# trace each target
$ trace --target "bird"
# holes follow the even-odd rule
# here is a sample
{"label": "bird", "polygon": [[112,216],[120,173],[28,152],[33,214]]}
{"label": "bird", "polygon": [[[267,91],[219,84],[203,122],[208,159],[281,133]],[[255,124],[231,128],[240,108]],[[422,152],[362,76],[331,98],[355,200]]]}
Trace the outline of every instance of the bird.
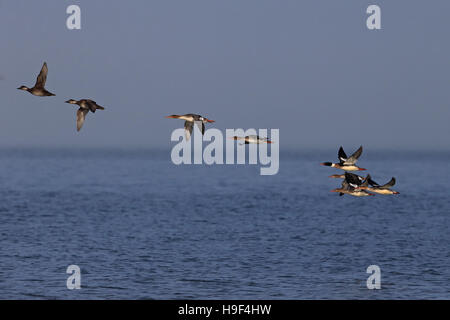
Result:
{"label": "bird", "polygon": [[372,180],[370,175],[368,175],[366,179],[361,185],[357,187],[357,189],[362,190],[366,190],[370,192],[381,194],[383,195],[400,194],[399,192],[391,190],[390,188],[394,186],[396,182],[396,181],[395,177],[392,177],[390,181],[387,183],[383,185],[379,185],[379,184]]}
{"label": "bird", "polygon": [[231,139],[236,140],[242,140],[245,142],[242,144],[259,144],[266,143],[270,144],[273,142],[268,139],[269,138],[264,137],[260,137],[257,135],[248,135],[250,136],[241,137],[235,136],[231,137]]}
{"label": "bird", "polygon": [[376,195],[374,194],[358,188],[362,183],[358,177],[357,175],[347,172],[345,174],[345,178],[340,188],[337,188],[330,191],[333,192],[339,192],[339,195],[342,196],[346,194],[358,197],[372,196]]}
{"label": "bird", "polygon": [[86,115],[90,111],[93,113],[95,113],[97,109],[101,110],[105,110],[105,108],[99,105],[94,101],[89,99],[82,99],[78,101],[73,99],[68,99],[70,100],[65,101],[65,103],[78,105],[80,107],[77,112],[77,131],[80,131],[84,123]]}
{"label": "bird", "polygon": [[171,118],[185,120],[185,122],[184,126],[185,130],[186,140],[189,140],[192,134],[193,128],[194,123],[196,123],[202,134],[203,136],[205,132],[205,123],[212,123],[216,121],[212,120],[211,120],[199,115],[195,114],[186,114],[184,115],[172,115],[165,117],[167,118]]}
{"label": "bird", "polygon": [[48,71],[47,63],[45,61],[38,76],[35,84],[33,88],[29,88],[23,85],[17,89],[25,91],[27,91],[33,95],[38,96],[54,96],[56,95],[50,92],[45,89],[45,85],[47,77]]}
{"label": "bird", "polygon": [[341,146],[338,152],[338,157],[340,161],[339,163],[335,163],[327,162],[321,163],[321,165],[328,166],[340,169],[347,171],[361,171],[366,170],[355,165],[358,159],[361,155],[363,150],[362,146],[357,150],[349,157],[347,157],[347,156],[342,146]]}

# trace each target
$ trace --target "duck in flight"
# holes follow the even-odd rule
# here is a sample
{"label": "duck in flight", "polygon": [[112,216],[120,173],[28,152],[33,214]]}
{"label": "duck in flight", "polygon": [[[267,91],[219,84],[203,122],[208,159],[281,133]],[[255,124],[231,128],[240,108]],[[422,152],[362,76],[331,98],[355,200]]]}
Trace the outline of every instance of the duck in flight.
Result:
{"label": "duck in flight", "polygon": [[212,123],[216,121],[212,120],[211,120],[199,115],[195,114],[186,114],[184,115],[172,115],[165,117],[167,118],[171,118],[185,120],[185,122],[184,126],[185,130],[186,140],[189,140],[192,134],[194,123],[196,123],[202,134],[203,136],[205,132],[205,123]]}
{"label": "duck in flight", "polygon": [[79,105],[78,106],[80,107],[77,112],[77,131],[80,131],[84,123],[86,115],[87,115],[90,110],[94,114],[97,109],[101,110],[105,110],[105,108],[99,105],[94,101],[89,99],[82,99],[78,101],[73,99],[69,99],[71,100],[66,101],[66,103]]}
{"label": "duck in flight", "polygon": [[340,169],[347,171],[361,171],[366,170],[355,165],[357,161],[361,155],[363,150],[362,146],[357,150],[349,157],[347,157],[347,156],[342,146],[341,146],[338,152],[338,157],[340,161],[339,163],[335,163],[327,162],[321,163],[321,165],[328,166]]}
{"label": "duck in flight", "polygon": [[396,181],[395,177],[392,177],[390,181],[387,183],[383,185],[379,185],[379,184],[372,180],[370,175],[368,175],[366,179],[361,185],[356,188],[360,190],[365,190],[371,192],[384,195],[399,194],[399,192],[391,190],[390,188],[391,188],[395,185]]}
{"label": "duck in flight", "polygon": [[45,88],[46,78],[47,80],[48,68],[46,63],[45,61],[38,76],[35,84],[33,88],[29,88],[25,86],[22,86],[18,88],[20,90],[27,91],[33,95],[38,96],[54,96],[56,95],[46,90]]}
{"label": "duck in flight", "polygon": [[242,144],[260,144],[265,143],[270,144],[272,143],[268,138],[264,137],[260,137],[257,135],[248,135],[250,136],[240,137],[237,136],[231,137],[231,139],[236,140],[242,140],[245,142]]}
{"label": "duck in flight", "polygon": [[339,192],[339,195],[342,196],[346,194],[358,197],[372,196],[376,195],[365,190],[359,188],[362,184],[362,183],[357,175],[347,172],[345,174],[345,178],[340,188],[337,188],[333,190],[330,191],[333,192]]}

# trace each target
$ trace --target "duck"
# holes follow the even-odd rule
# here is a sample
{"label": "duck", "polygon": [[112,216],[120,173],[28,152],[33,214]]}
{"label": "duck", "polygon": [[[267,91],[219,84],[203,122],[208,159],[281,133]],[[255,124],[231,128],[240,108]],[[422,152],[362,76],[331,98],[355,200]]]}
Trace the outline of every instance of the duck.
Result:
{"label": "duck", "polygon": [[340,161],[339,163],[326,162],[322,163],[321,164],[321,165],[326,166],[335,167],[333,168],[341,169],[345,171],[362,171],[366,170],[366,169],[356,166],[355,164],[361,155],[364,147],[360,146],[350,157],[347,157],[347,156],[342,146],[341,146],[338,152],[338,157]]}
{"label": "duck", "polygon": [[66,101],[65,102],[65,103],[78,105],[80,107],[77,112],[77,131],[80,131],[84,123],[86,115],[90,111],[93,113],[95,113],[97,109],[101,110],[105,110],[105,108],[99,105],[94,101],[89,99],[82,99],[80,100],[70,99]]}
{"label": "duck", "polygon": [[185,120],[185,124],[184,125],[186,138],[187,142],[190,138],[192,134],[193,128],[194,123],[196,123],[202,134],[203,136],[205,132],[205,123],[213,123],[216,121],[208,119],[207,118],[197,114],[186,114],[184,115],[170,115],[165,118],[169,118]]}
{"label": "duck", "polygon": [[339,192],[339,196],[343,196],[345,194],[352,195],[350,196],[360,197],[372,196],[376,195],[365,190],[357,188],[362,184],[360,180],[357,175],[347,172],[345,174],[345,178],[340,188],[337,188],[330,191],[333,192]]}
{"label": "duck", "polygon": [[383,185],[379,185],[379,184],[372,180],[370,175],[368,175],[366,179],[361,185],[356,188],[360,190],[365,190],[371,192],[379,194],[386,195],[400,194],[399,192],[389,189],[391,188],[395,185],[396,181],[395,177],[392,177],[390,181],[387,183]]}
{"label": "duck", "polygon": [[42,97],[47,96],[54,96],[56,95],[46,90],[45,87],[48,71],[47,63],[45,61],[38,76],[35,84],[33,88],[29,88],[23,85],[16,89],[27,91],[33,95]]}
{"label": "duck", "polygon": [[242,144],[260,144],[265,143],[269,144],[273,143],[266,137],[260,137],[257,135],[248,135],[250,136],[241,137],[235,136],[231,137],[231,139],[236,140],[242,140],[245,142]]}

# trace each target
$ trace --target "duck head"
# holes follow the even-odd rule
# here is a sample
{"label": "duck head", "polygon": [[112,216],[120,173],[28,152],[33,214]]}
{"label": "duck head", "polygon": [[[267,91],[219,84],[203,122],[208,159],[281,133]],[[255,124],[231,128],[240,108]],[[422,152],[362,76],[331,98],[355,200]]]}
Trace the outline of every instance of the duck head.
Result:
{"label": "duck head", "polygon": [[328,166],[332,167],[333,165],[333,163],[329,162],[325,162],[320,164],[324,166]]}
{"label": "duck head", "polygon": [[73,99],[68,99],[70,100],[65,101],[65,103],[72,104],[77,104],[77,101]]}
{"label": "duck head", "polygon": [[21,87],[17,88],[18,90],[29,91],[30,89],[28,87],[24,86],[19,86]]}

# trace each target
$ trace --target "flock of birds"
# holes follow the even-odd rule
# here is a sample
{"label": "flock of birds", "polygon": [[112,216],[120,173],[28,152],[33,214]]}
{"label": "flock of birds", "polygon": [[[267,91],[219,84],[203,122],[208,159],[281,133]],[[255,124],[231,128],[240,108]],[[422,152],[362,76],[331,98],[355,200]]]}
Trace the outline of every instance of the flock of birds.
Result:
{"label": "flock of birds", "polygon": [[335,174],[330,176],[330,178],[339,178],[344,179],[340,188],[333,189],[332,192],[339,192],[340,197],[346,194],[358,197],[373,196],[376,194],[388,195],[395,194],[399,194],[399,192],[390,189],[397,183],[395,177],[392,177],[390,181],[384,185],[380,185],[373,180],[369,173],[365,178],[347,171],[363,171],[367,169],[357,167],[356,163],[361,155],[363,150],[362,146],[349,157],[346,154],[342,146],[341,146],[338,152],[339,163],[325,162],[320,164],[322,165],[337,168],[345,171],[345,174]]}
{"label": "flock of birds", "polygon": [[[98,110],[105,110],[105,108],[97,104],[94,100],[88,99],[84,99],[78,100],[70,99],[64,102],[70,104],[74,104],[79,106],[77,113],[77,118],[76,122],[77,126],[77,131],[80,131],[84,123],[86,116],[89,112],[95,113]],[[214,120],[206,119],[208,118],[195,114],[187,114],[183,115],[171,115],[166,118],[171,118],[185,120],[185,124],[184,124],[186,139],[189,140],[193,130],[194,124],[195,122],[204,136],[205,130],[205,124],[215,122]],[[56,95],[45,89],[48,71],[47,63],[45,61],[36,80],[34,87],[30,88],[23,85],[18,88],[20,90],[26,91],[33,95],[41,97],[54,96]],[[250,136],[241,137],[235,136],[231,139],[244,141],[245,144],[250,144],[273,143],[267,138],[260,137],[257,135],[248,135]]]}
{"label": "flock of birds", "polygon": [[[339,163],[325,162],[322,165],[344,170],[345,174],[339,174],[331,175],[330,178],[339,178],[344,179],[340,188],[336,188],[331,192],[339,192],[340,197],[345,194],[359,197],[366,196],[372,196],[376,194],[381,194],[385,195],[392,194],[399,194],[399,192],[390,189],[395,185],[396,181],[394,177],[387,184],[381,185],[372,180],[370,175],[364,177],[348,172],[351,171],[362,171],[366,170],[355,165],[362,153],[362,146],[349,157],[348,157],[341,146],[338,152]],[[184,115],[170,115],[165,118],[181,119],[185,121],[184,125],[186,140],[190,139],[195,123],[203,136],[205,132],[205,124],[216,122],[198,114],[186,114]],[[105,110],[105,108],[99,105],[94,101],[90,99],[83,99],[79,100],[69,99],[65,103],[78,105],[77,118],[76,122],[77,126],[77,131],[80,131],[84,123],[86,116],[89,112],[95,113],[98,110]],[[22,86],[17,89],[26,91],[33,95],[43,97],[56,95],[45,89],[45,86],[48,72],[48,68],[45,61],[35,83],[34,87],[30,88]],[[234,136],[232,139],[241,141],[245,144],[250,144],[273,143],[267,138],[256,135],[250,135],[243,137]]]}
{"label": "flock of birds", "polygon": [[[74,104],[79,106],[77,113],[77,131],[81,131],[80,130],[84,124],[85,118],[89,111],[94,113],[98,110],[104,110],[105,108],[99,105],[95,101],[88,99],[83,99],[79,100],[69,99],[65,103]],[[45,61],[35,83],[34,87],[29,88],[23,85],[18,88],[20,90],[26,91],[33,95],[43,97],[56,95],[46,90],[45,87],[48,71],[47,63]]]}

